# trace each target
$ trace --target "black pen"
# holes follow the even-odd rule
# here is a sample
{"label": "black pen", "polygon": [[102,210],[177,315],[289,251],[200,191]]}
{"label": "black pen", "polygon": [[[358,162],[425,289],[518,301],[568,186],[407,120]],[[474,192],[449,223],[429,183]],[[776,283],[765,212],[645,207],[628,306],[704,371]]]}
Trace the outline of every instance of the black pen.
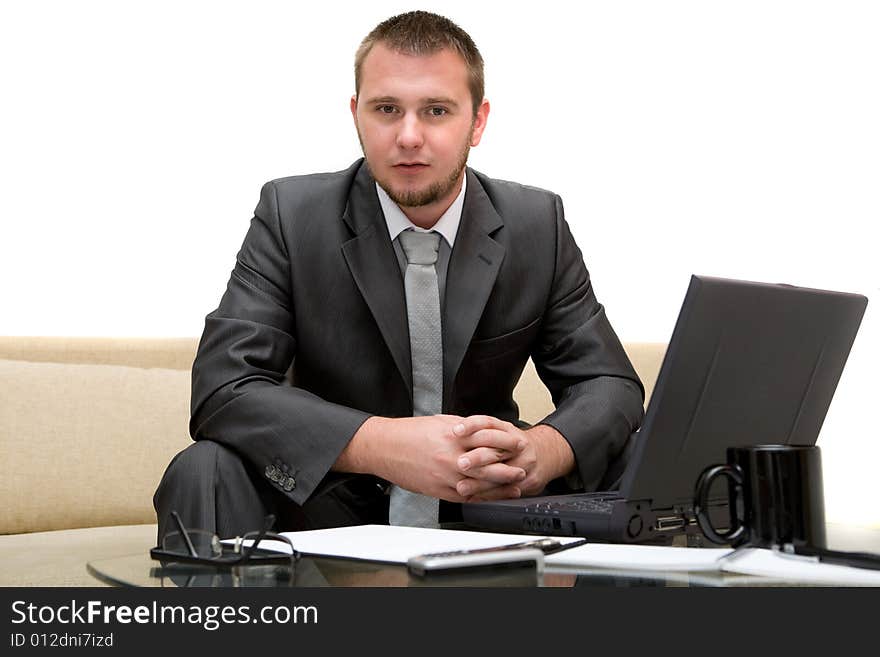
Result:
{"label": "black pen", "polygon": [[780,552],[786,555],[792,555],[804,557],[817,562],[874,570],[880,570],[880,554],[860,552],[846,552],[786,543],[782,547]]}
{"label": "black pen", "polygon": [[517,549],[539,549],[546,555],[552,554],[575,547],[582,545],[587,543],[587,539],[581,539],[565,544],[556,539],[548,538],[543,538],[523,542],[492,547],[470,550],[466,552],[499,551]]}

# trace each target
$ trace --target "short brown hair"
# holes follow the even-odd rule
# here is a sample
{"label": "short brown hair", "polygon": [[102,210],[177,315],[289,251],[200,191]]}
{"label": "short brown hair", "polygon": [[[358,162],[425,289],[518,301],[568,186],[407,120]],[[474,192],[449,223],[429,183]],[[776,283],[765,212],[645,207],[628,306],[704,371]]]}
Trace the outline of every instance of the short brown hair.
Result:
{"label": "short brown hair", "polygon": [[381,42],[393,50],[412,55],[429,55],[446,48],[458,53],[464,60],[468,71],[469,87],[472,98],[474,115],[476,115],[484,96],[484,62],[480,53],[470,36],[452,21],[442,16],[424,11],[413,11],[389,18],[378,25],[367,35],[358,48],[355,58],[355,77],[356,95],[359,95],[363,62],[372,48],[377,42]]}

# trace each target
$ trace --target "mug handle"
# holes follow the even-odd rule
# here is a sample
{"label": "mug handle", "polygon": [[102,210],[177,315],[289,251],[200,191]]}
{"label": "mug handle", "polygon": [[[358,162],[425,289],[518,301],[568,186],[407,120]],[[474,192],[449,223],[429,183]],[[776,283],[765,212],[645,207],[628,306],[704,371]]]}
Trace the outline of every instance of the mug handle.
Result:
{"label": "mug handle", "polygon": [[742,519],[735,516],[733,526],[726,533],[720,533],[714,528],[708,513],[708,498],[711,485],[716,476],[726,476],[733,480],[737,491],[737,495],[742,496],[743,477],[739,467],[725,464],[712,466],[703,471],[699,479],[696,488],[694,511],[699,526],[704,535],[711,541],[719,544],[734,543],[741,538],[745,530]]}

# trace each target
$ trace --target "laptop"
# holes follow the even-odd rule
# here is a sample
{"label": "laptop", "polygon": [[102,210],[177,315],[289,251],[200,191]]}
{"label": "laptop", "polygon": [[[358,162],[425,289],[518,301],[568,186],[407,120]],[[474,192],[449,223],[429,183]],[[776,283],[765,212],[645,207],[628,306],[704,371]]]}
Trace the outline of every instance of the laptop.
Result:
{"label": "laptop", "polygon": [[[463,521],[478,529],[586,537],[599,541],[628,542],[663,542],[695,525],[692,501],[696,479],[708,465],[726,462],[726,447],[765,444],[815,444],[865,310],[868,298],[854,294],[692,275],[642,426],[626,444],[627,460],[616,490],[462,504]],[[710,495],[710,516],[719,528],[730,522],[725,490]]]}

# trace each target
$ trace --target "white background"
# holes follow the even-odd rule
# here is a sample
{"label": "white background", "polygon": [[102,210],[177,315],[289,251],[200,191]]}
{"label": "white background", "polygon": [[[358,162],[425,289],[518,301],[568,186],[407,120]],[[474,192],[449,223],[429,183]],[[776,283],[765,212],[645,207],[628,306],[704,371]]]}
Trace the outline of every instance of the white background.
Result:
{"label": "white background", "polygon": [[223,290],[263,182],[278,176],[343,169],[360,155],[347,104],[353,89],[352,59],[359,41],[376,23],[398,12],[422,7],[448,15],[472,35],[486,59],[487,96],[493,106],[482,144],[472,152],[471,165],[489,174],[560,192],[598,294],[622,340],[667,341],[692,272],[863,293],[872,300],[820,438],[824,461],[828,519],[880,525],[876,480],[880,451],[876,426],[879,280],[874,225],[880,216],[880,8],[873,2],[707,2],[430,2],[416,5],[394,2],[79,2],[4,2],[0,8],[0,218],[2,225],[0,334],[15,335],[197,336]]}

